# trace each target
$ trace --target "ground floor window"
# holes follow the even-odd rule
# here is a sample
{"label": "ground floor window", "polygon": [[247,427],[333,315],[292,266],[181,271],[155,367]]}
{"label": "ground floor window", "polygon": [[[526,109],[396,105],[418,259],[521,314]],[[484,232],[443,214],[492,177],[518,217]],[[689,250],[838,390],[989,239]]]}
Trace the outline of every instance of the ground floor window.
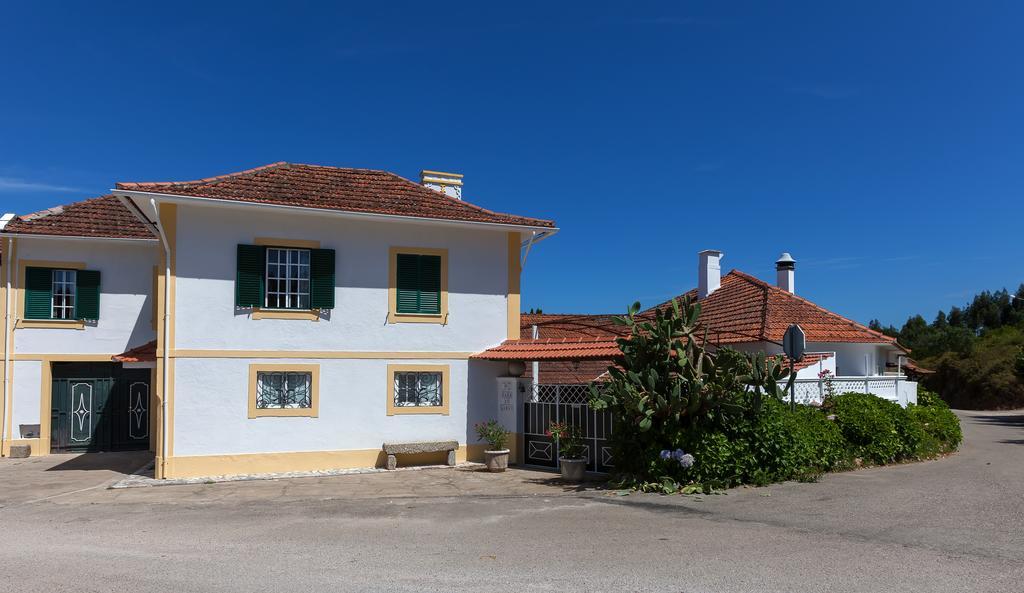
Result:
{"label": "ground floor window", "polygon": [[318,416],[318,389],[319,369],[318,365],[257,365],[250,365],[249,417],[272,416]]}
{"label": "ground floor window", "polygon": [[444,365],[388,365],[388,398],[387,405],[388,415],[403,414],[449,414],[449,394],[448,367]]}

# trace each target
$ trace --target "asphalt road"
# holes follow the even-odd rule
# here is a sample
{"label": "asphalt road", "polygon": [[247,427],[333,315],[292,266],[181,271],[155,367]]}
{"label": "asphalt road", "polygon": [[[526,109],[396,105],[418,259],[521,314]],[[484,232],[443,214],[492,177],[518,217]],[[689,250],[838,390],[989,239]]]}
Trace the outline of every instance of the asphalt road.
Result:
{"label": "asphalt road", "polygon": [[904,592],[1024,592],[1024,412],[962,414],[966,440],[961,453],[943,460],[827,476],[822,482],[732,490],[728,495],[696,497],[629,495],[591,489],[575,492],[549,483],[532,472],[510,472],[497,481],[487,475],[435,470],[374,476],[166,487],[116,491],[102,489],[118,467],[70,473],[55,487],[44,472],[28,473],[32,466],[0,466],[0,592],[95,591],[469,591]]}

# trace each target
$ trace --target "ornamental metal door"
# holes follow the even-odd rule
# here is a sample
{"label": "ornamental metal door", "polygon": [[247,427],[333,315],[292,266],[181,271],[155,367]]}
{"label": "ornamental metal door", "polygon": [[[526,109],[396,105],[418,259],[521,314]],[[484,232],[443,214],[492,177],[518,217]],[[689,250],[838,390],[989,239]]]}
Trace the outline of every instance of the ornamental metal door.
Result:
{"label": "ornamental metal door", "polygon": [[118,365],[103,363],[54,363],[51,406],[51,451],[104,451],[145,449],[149,442],[149,411],[150,397],[149,370],[125,370]]}
{"label": "ornamental metal door", "polygon": [[612,433],[612,420],[610,414],[593,410],[588,406],[590,388],[586,385],[577,384],[573,385],[535,385],[533,396],[524,403],[524,458],[527,465],[552,468],[559,468],[559,447],[547,433],[551,422],[563,422],[580,427],[583,435],[588,463],[587,469],[592,472],[607,473],[613,468],[613,462],[609,440]]}

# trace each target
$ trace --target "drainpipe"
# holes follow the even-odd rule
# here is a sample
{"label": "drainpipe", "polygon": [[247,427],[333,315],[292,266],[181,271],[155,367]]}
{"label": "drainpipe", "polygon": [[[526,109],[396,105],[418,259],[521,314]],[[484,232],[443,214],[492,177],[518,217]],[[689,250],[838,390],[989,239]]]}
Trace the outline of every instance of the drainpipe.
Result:
{"label": "drainpipe", "polygon": [[8,411],[10,402],[9,391],[10,382],[9,363],[11,355],[10,325],[11,309],[11,268],[14,262],[10,254],[13,252],[13,237],[8,237],[6,250],[8,261],[5,270],[5,306],[4,329],[3,392],[3,412],[0,416],[0,451],[2,451],[2,445],[9,436],[6,432]]}
{"label": "drainpipe", "polygon": [[165,259],[164,290],[163,299],[164,303],[163,316],[162,361],[163,359],[161,411],[162,430],[161,449],[161,477],[165,476],[165,470],[167,458],[168,426],[167,410],[169,362],[169,326],[170,321],[169,312],[171,257],[171,250],[160,218],[160,214],[155,199],[150,198],[150,204],[153,210],[155,225],[163,246]]}

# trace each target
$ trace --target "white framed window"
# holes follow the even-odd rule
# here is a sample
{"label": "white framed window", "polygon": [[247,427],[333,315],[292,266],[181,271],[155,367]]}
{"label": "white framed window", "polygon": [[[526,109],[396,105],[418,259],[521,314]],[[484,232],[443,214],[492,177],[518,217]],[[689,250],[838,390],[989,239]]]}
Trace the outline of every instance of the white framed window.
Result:
{"label": "white framed window", "polygon": [[52,273],[51,304],[51,319],[70,320],[75,319],[75,310],[77,275],[76,270],[54,269]]}
{"label": "white framed window", "polygon": [[309,409],[313,407],[312,372],[293,372],[259,371],[256,378],[255,406],[257,410]]}
{"label": "white framed window", "polygon": [[441,372],[394,372],[394,407],[443,407],[443,377]]}
{"label": "white framed window", "polygon": [[269,309],[310,309],[310,249],[279,248],[267,247],[266,252],[266,287],[265,306]]}

